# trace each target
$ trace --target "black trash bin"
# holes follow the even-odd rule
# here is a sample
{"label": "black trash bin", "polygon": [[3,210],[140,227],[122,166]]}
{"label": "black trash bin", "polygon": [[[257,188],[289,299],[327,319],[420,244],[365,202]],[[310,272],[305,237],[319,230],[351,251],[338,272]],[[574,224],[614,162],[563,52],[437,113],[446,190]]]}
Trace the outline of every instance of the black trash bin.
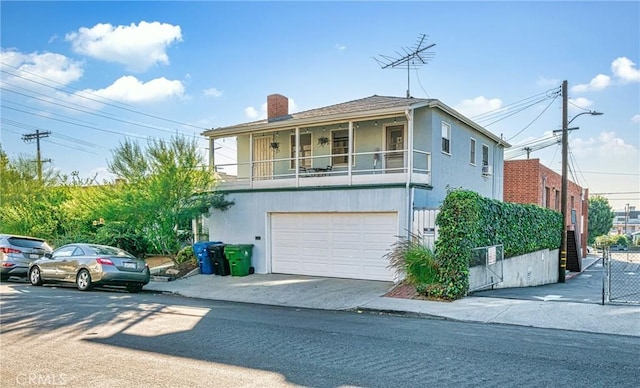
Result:
{"label": "black trash bin", "polygon": [[207,246],[207,251],[212,261],[213,267],[213,271],[215,275],[225,276],[230,275],[230,269],[229,262],[225,256],[224,252],[224,248],[226,244],[220,243]]}
{"label": "black trash bin", "polygon": [[209,241],[205,242],[200,242],[193,244],[193,249],[198,261],[199,266],[201,274],[207,274],[209,275],[214,273],[214,269],[212,259],[207,251],[207,247],[213,244],[220,244],[223,242],[217,241]]}

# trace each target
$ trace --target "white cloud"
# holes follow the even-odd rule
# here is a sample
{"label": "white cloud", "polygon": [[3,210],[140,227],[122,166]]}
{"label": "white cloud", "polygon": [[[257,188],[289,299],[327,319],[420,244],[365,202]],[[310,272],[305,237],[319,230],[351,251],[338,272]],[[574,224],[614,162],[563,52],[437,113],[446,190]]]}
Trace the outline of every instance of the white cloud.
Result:
{"label": "white cloud", "polygon": [[223,93],[223,92],[215,88],[208,88],[203,91],[206,96],[221,97]]}
{"label": "white cloud", "polygon": [[631,119],[632,122],[636,123],[640,123],[640,114],[635,114],[637,115],[634,115]]}
{"label": "white cloud", "polygon": [[64,38],[71,43],[73,50],[77,53],[108,62],[114,62],[123,64],[133,71],[144,71],[156,64],[169,64],[169,59],[165,51],[172,43],[182,41],[181,27],[169,24],[156,22],[149,23],[142,20],[138,25],[132,24],[128,26],[113,26],[109,24],[97,24],[91,28],[82,27],[76,32],[68,33]]}
{"label": "white cloud", "polygon": [[250,119],[254,119],[258,117],[258,112],[255,107],[250,106],[250,107],[245,108],[244,112],[246,117]]}
{"label": "white cloud", "polygon": [[[582,156],[589,156],[592,158],[602,158],[603,161],[601,166],[606,166],[608,161],[615,159],[623,160],[631,160],[632,155],[637,155],[638,150],[633,145],[625,143],[624,139],[617,136],[615,132],[601,132],[597,138],[587,138],[589,139],[576,138],[570,141],[571,147],[573,153]],[[611,165],[611,171],[615,171],[615,167]]]}
{"label": "white cloud", "polygon": [[568,110],[568,115],[573,115],[589,110],[590,107],[593,106],[593,101],[583,97],[581,97],[574,99],[569,99]]}
{"label": "white cloud", "polygon": [[561,85],[562,81],[557,79],[550,79],[540,76],[536,82],[537,87],[538,86],[547,88],[552,87],[558,87]]}
{"label": "white cloud", "polygon": [[637,65],[626,57],[619,57],[612,62],[611,67],[613,73],[616,78],[620,79],[623,83],[636,82],[640,82],[640,70],[634,67]]}
{"label": "white cloud", "polygon": [[342,51],[346,50],[346,46],[341,44],[337,43],[335,46],[336,49],[340,51]]}
{"label": "white cloud", "polygon": [[179,81],[171,81],[163,77],[152,80],[145,83],[132,76],[124,76],[117,80],[111,85],[106,88],[98,90],[85,90],[84,93],[89,93],[110,99],[119,101],[139,103],[140,102],[149,102],[165,100],[172,97],[184,97],[184,85]]}
{"label": "white cloud", "polygon": [[473,99],[466,99],[456,106],[455,105],[455,109],[464,115],[471,118],[487,112],[496,110],[502,108],[502,100],[496,98],[492,99],[488,99],[484,96],[480,96]]}
{"label": "white cloud", "polygon": [[[79,79],[83,76],[83,72],[82,63],[71,59],[63,55],[48,52],[24,54],[16,50],[0,50],[0,61],[3,63],[2,68],[2,80],[17,84],[22,87],[27,87],[31,90],[38,88],[43,88],[42,83],[52,84],[51,82],[64,85],[69,84]],[[53,85],[52,86],[57,87],[60,85]]]}
{"label": "white cloud", "polygon": [[595,91],[604,89],[609,86],[610,86],[611,82],[611,77],[603,74],[599,74],[591,80],[588,84],[580,84],[572,87],[570,91],[577,93],[591,91]]}

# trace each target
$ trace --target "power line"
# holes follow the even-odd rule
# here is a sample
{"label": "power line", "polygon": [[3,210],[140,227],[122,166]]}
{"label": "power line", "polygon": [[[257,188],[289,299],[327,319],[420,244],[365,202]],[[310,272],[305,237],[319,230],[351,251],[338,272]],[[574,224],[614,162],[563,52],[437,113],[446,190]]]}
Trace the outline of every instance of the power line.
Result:
{"label": "power line", "polygon": [[517,101],[500,107],[471,117],[470,118],[477,122],[487,121],[504,115],[514,110],[520,110],[522,106],[529,107],[531,103],[530,101],[535,99],[534,104],[552,97],[556,97],[560,94],[559,88],[554,88]]}
{"label": "power line", "polygon": [[[119,105],[108,103],[104,101],[107,98],[91,93],[87,93],[86,91],[82,91],[57,82],[42,76],[14,66],[12,66],[3,62],[0,62],[3,65],[37,77],[48,81],[49,82],[61,85],[67,88],[81,92],[83,94],[75,94],[76,96],[106,105],[148,117],[157,119],[201,130],[207,130],[210,128],[206,128],[154,115],[128,108]],[[29,78],[0,69],[0,72],[2,72],[27,81],[31,82],[56,90],[69,94],[71,94],[68,91],[48,85],[44,83],[38,82]],[[88,95],[99,97],[101,100],[85,96],[84,94],[90,94]],[[125,105],[119,102],[118,103]]]}
{"label": "power line", "polygon": [[506,140],[509,141],[519,135],[529,127],[541,117],[553,103],[557,98],[557,96],[556,95],[549,103],[538,116],[537,116],[528,124],[522,129],[510,138]]}
{"label": "power line", "polygon": [[131,137],[145,139],[148,137],[131,134],[127,134],[120,132],[103,129],[91,126],[79,124],[64,120],[53,118],[30,112],[25,111],[18,109],[6,106],[4,106],[5,109],[9,109],[20,112],[40,117],[69,124],[96,130],[104,132],[109,133],[120,135],[127,137]]}
{"label": "power line", "polygon": [[[57,103],[44,99],[13,91],[0,88],[6,91],[12,92],[50,104],[62,107],[66,109],[72,110],[104,118],[115,121],[133,125],[152,129],[168,133],[174,134],[175,132],[170,130],[161,128],[154,126],[143,124],[136,123],[126,120],[120,119],[106,115],[101,114],[73,107],[68,105]],[[29,107],[29,106],[12,101],[4,99],[3,102],[8,102],[17,105],[25,107]]]}

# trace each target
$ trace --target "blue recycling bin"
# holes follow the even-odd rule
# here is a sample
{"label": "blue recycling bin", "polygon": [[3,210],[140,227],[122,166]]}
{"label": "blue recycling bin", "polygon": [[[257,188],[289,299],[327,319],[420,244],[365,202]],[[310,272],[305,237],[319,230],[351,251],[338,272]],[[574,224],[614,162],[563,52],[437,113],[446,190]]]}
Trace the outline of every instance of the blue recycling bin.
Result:
{"label": "blue recycling bin", "polygon": [[198,242],[193,245],[193,249],[198,261],[199,266],[201,274],[214,274],[214,268],[213,261],[208,252],[207,249],[210,245],[218,244],[222,244],[222,242],[216,241],[208,241],[206,242]]}

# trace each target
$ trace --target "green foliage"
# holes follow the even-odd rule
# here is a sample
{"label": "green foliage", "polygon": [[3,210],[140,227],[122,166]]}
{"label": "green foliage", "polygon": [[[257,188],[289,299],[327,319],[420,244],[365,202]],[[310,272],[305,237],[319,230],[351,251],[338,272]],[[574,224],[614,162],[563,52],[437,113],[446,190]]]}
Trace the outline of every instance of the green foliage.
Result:
{"label": "green foliage", "polygon": [[406,275],[406,282],[417,286],[432,284],[437,281],[438,267],[434,253],[431,249],[425,246],[420,239],[413,235],[408,239],[405,237],[400,237],[393,246],[390,252],[385,255],[385,258],[389,260],[389,268],[393,269],[399,276]]}
{"label": "green foliage", "polygon": [[224,210],[234,203],[223,200],[224,196],[212,192],[215,181],[212,173],[204,165],[204,160],[198,152],[195,141],[189,141],[182,137],[175,137],[169,142],[162,140],[150,140],[145,151],[137,144],[126,140],[113,153],[113,160],[109,165],[110,171],[123,180],[111,194],[111,209],[105,209],[105,218],[123,221],[132,225],[135,229],[143,232],[153,253],[172,254],[181,247],[180,225],[188,225],[191,219],[208,212],[210,206]]}
{"label": "green foliage", "polygon": [[458,189],[448,191],[436,220],[439,230],[439,237],[436,243],[436,256],[439,266],[438,283],[422,290],[427,296],[449,300],[457,299],[465,295],[468,290],[469,263],[471,259],[472,249],[478,247],[502,244],[504,248],[505,258],[544,249],[557,249],[561,244],[562,218],[560,213],[534,205],[507,203],[482,197],[475,192]]}
{"label": "green foliage", "polygon": [[138,231],[132,226],[124,222],[114,221],[100,226],[95,236],[95,242],[99,244],[114,246],[121,248],[137,257],[143,257],[148,251],[148,244],[142,232]]}
{"label": "green foliage", "polygon": [[208,212],[210,208],[225,210],[234,204],[222,195],[213,191],[215,182],[196,146],[195,141],[189,141],[184,138],[175,138],[168,142],[157,140],[150,140],[145,151],[135,143],[127,141],[114,151],[114,159],[109,167],[120,180],[116,184],[106,183],[98,186],[94,179],[80,180],[76,172],[68,176],[54,174],[52,168],[44,169],[42,182],[38,179],[33,163],[28,161],[34,158],[24,158],[13,161],[0,149],[0,177],[3,186],[0,192],[0,223],[2,232],[28,235],[45,238],[54,246],[70,242],[93,242],[118,246],[137,256],[147,253],[173,255],[190,236],[182,231],[193,219]]}
{"label": "green foliage", "polygon": [[194,251],[192,246],[186,246],[179,251],[175,258],[175,262],[179,265],[185,263],[197,263],[197,258]]}
{"label": "green foliage", "polygon": [[589,197],[588,212],[588,243],[593,244],[597,237],[608,234],[613,225],[613,221],[615,217],[615,214],[610,205],[607,199],[601,196]]}

